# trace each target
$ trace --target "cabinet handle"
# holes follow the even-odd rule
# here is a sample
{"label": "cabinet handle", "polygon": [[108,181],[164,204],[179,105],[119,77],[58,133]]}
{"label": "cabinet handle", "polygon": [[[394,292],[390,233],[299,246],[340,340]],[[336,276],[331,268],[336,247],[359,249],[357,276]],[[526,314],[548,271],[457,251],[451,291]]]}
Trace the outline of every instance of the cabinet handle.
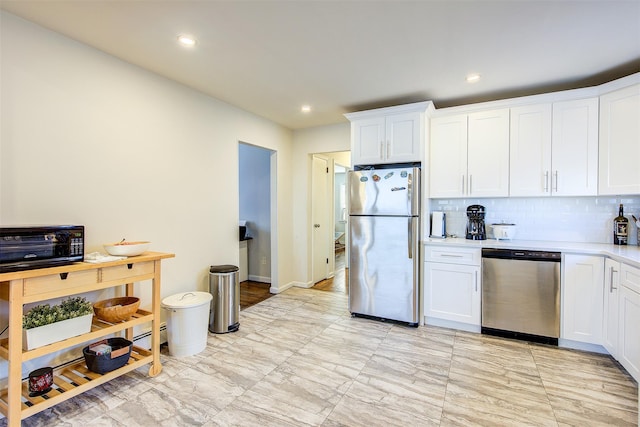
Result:
{"label": "cabinet handle", "polygon": [[549,171],[546,171],[545,173],[545,177],[544,192],[549,192]]}
{"label": "cabinet handle", "polygon": [[612,293],[614,289],[616,289],[618,288],[613,286],[614,280],[614,273],[618,272],[613,268],[615,267],[610,267],[610,293]]}
{"label": "cabinet handle", "polygon": [[465,191],[465,175],[463,174],[461,178],[461,183],[462,181],[461,188],[461,194],[464,195]]}
{"label": "cabinet handle", "polygon": [[468,192],[470,196],[472,193],[472,176],[473,175],[469,174],[469,179]]}
{"label": "cabinet handle", "polygon": [[382,140],[380,143],[380,159],[384,159],[383,156],[383,147],[384,143]]}
{"label": "cabinet handle", "polygon": [[476,271],[474,272],[475,278],[475,292],[478,292],[478,272]]}
{"label": "cabinet handle", "polygon": [[439,256],[444,257],[456,258],[460,258],[464,257],[462,255],[446,254],[442,254]]}
{"label": "cabinet handle", "polygon": [[386,159],[389,159],[390,157],[390,141],[387,141],[386,148]]}
{"label": "cabinet handle", "polygon": [[555,186],[554,190],[557,194],[558,190],[558,173],[557,169],[554,173],[555,177]]}

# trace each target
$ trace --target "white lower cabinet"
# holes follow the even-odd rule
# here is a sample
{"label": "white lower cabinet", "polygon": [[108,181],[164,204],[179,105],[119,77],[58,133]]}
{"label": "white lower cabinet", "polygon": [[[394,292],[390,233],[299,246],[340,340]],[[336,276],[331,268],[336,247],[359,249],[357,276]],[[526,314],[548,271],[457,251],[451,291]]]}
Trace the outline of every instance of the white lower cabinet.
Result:
{"label": "white lower cabinet", "polygon": [[561,339],[570,340],[588,344],[602,345],[604,259],[600,256],[594,256],[566,254],[563,260],[562,303],[561,326]]}
{"label": "white lower cabinet", "polygon": [[426,318],[426,323],[435,325],[475,331],[480,331],[481,319],[481,298],[480,249],[449,248],[445,249],[427,247],[424,267],[424,314]]}
{"label": "white lower cabinet", "polygon": [[619,328],[619,293],[620,263],[608,258],[605,261],[604,284],[604,304],[602,340],[602,344],[609,353],[615,358],[617,355]]}
{"label": "white lower cabinet", "polygon": [[637,381],[640,381],[640,273],[640,269],[625,264],[621,264],[620,276],[619,323],[618,348],[616,358]]}

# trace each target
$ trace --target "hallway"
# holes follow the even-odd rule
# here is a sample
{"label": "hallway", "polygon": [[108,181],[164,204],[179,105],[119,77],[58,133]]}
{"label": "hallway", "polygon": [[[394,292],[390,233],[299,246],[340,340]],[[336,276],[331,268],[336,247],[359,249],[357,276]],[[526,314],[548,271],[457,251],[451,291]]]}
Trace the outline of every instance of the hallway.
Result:
{"label": "hallway", "polygon": [[[348,279],[345,267],[345,251],[344,250],[336,252],[335,267],[335,276],[317,283],[311,288],[317,290],[340,293],[344,294],[348,294]],[[243,310],[267,299],[275,295],[269,292],[270,284],[258,282],[246,281],[240,283],[240,309]]]}

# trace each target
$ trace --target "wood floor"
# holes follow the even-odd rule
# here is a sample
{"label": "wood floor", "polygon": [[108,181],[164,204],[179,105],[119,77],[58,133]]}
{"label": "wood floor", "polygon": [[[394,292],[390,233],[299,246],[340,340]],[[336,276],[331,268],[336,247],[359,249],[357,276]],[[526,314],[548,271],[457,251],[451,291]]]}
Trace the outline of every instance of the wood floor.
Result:
{"label": "wood floor", "polygon": [[[344,250],[336,252],[335,267],[335,276],[317,283],[313,287],[313,289],[324,291],[348,294],[348,285],[345,264],[345,254]],[[240,309],[243,310],[249,307],[267,299],[274,295],[269,292],[270,284],[250,281],[240,282]]]}

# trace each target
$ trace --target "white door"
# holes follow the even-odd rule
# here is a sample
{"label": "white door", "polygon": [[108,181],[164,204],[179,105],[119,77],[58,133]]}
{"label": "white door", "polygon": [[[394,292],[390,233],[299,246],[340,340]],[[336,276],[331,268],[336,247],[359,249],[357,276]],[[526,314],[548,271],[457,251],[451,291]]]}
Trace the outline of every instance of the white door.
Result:
{"label": "white door", "polygon": [[328,278],[329,268],[329,260],[331,256],[330,237],[334,234],[331,227],[330,214],[332,208],[331,191],[329,191],[330,179],[328,159],[317,155],[313,155],[312,180],[312,200],[311,204],[312,212],[312,263],[312,272],[313,284]]}
{"label": "white door", "polygon": [[378,118],[365,119],[354,121],[351,126],[352,130],[352,165],[380,163],[384,161],[385,146],[384,142],[385,138],[385,117],[376,117]]}
{"label": "white door", "polygon": [[387,116],[385,124],[386,144],[384,156],[385,162],[389,162],[393,163],[400,162],[421,161],[422,157],[422,150],[421,113],[416,112]]}
{"label": "white door", "polygon": [[509,109],[500,109],[468,114],[468,146],[467,150],[468,162],[468,184],[468,195],[474,197],[508,197],[509,188]]}
{"label": "white door", "polygon": [[481,322],[481,299],[479,279],[480,268],[476,266],[426,262],[424,272],[425,289],[424,302],[424,312],[427,317],[442,319],[480,326]]}
{"label": "white door", "polygon": [[617,359],[637,381],[640,380],[640,341],[638,338],[638,324],[640,324],[640,269],[625,264],[621,264],[621,268],[619,310],[619,321],[618,350]]}
{"label": "white door", "polygon": [[640,194],[640,169],[638,165],[640,158],[640,119],[640,85],[635,85],[630,87],[606,94],[600,97],[599,158],[599,194],[617,195],[622,194]]}
{"label": "white door", "polygon": [[552,115],[551,104],[542,104],[510,108],[510,182],[509,195],[514,196],[526,196],[531,197],[549,195],[551,186],[551,155]]}
{"label": "white door", "polygon": [[462,197],[466,195],[467,153],[467,115],[455,115],[457,116],[441,117],[431,119],[430,164],[430,197],[434,198],[451,197]]}
{"label": "white door", "polygon": [[552,194],[560,196],[593,196],[597,195],[598,175],[598,98],[589,98],[585,99],[554,103],[553,107],[552,156]]}
{"label": "white door", "polygon": [[562,298],[562,323],[561,338],[592,344],[601,344],[602,340],[603,312],[604,260],[599,256],[593,256],[566,254],[564,258],[564,274]]}

